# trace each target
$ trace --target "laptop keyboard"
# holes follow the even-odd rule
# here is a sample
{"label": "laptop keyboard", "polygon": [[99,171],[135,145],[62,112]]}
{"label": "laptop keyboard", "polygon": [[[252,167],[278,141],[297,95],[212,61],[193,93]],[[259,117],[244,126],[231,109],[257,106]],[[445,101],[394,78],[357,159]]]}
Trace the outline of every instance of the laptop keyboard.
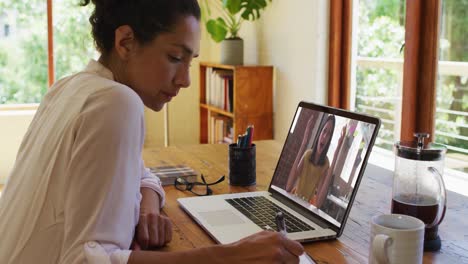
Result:
{"label": "laptop keyboard", "polygon": [[225,199],[226,201],[264,230],[274,230],[278,231],[276,226],[275,219],[276,213],[280,211],[284,214],[285,218],[286,229],[288,233],[300,232],[305,231],[314,230],[314,228],[308,225],[288,212],[283,209],[264,197],[260,196],[254,196],[252,197],[245,197],[241,198]]}

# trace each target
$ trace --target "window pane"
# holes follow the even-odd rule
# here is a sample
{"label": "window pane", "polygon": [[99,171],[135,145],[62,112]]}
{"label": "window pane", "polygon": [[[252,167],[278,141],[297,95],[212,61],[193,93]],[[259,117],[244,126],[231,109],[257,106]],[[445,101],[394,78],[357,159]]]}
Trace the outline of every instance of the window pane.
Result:
{"label": "window pane", "polygon": [[382,118],[382,126],[379,133],[376,145],[386,149],[391,149],[394,142],[399,139],[400,131],[401,99],[403,56],[402,47],[405,35],[405,0],[360,0],[354,17],[357,22],[355,29],[357,29],[357,38],[354,42],[354,55],[353,62],[356,67],[352,77],[353,110]]}
{"label": "window pane", "polygon": [[443,0],[442,7],[439,59],[436,112],[436,142],[446,144],[448,148],[447,161],[447,167],[457,169],[468,173],[468,30],[468,0]]}
{"label": "window pane", "polygon": [[46,1],[5,0],[0,2],[0,104],[29,103],[36,103],[40,101],[43,95],[47,90],[47,31],[46,8]]}
{"label": "window pane", "polygon": [[[48,88],[47,27],[47,1],[43,0],[26,1],[22,0],[8,0],[0,2],[0,42],[0,104],[29,103],[39,103]],[[92,10],[92,5],[82,7],[78,5],[79,1],[54,1],[53,6],[55,78],[59,79],[83,69],[89,60],[94,57],[96,53],[91,36],[91,29],[88,19]]]}
{"label": "window pane", "polygon": [[95,50],[93,41],[91,35],[91,26],[88,20],[92,12],[93,5],[89,4],[88,6],[84,7],[78,5],[79,1],[54,1],[53,7],[54,21],[54,49],[55,71],[55,76],[56,80],[77,72],[83,69],[91,58],[95,57]]}

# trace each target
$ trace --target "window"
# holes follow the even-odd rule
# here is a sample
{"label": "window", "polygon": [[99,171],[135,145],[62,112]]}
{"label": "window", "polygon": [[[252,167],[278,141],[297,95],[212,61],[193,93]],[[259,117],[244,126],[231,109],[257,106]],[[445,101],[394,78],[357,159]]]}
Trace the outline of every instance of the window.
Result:
{"label": "window", "polygon": [[405,40],[405,8],[404,1],[397,0],[389,1],[359,0],[358,9],[358,20],[354,31],[357,38],[354,42],[354,73],[351,77],[351,109],[360,112],[367,113],[380,118],[382,122],[376,145],[385,149],[391,150],[395,141],[399,140],[400,134],[403,70],[403,44]]}
{"label": "window", "polygon": [[4,27],[4,37],[8,37],[10,33],[10,26],[9,24],[5,24]]}
{"label": "window", "polygon": [[[352,1],[338,0],[331,2],[330,41],[330,61],[329,74],[330,84],[337,82],[336,86],[329,85],[329,94],[334,98],[340,98],[339,102],[328,99],[332,106],[346,108],[380,117],[383,121],[376,144],[379,148],[391,150],[394,142],[398,140],[412,140],[413,132],[429,132],[433,141],[447,145],[448,149],[446,167],[468,172],[468,50],[466,28],[468,28],[468,0],[414,0],[410,1],[402,0],[356,0]],[[342,17],[341,27],[333,27],[335,17]],[[333,49],[335,41],[343,47],[339,52]],[[353,25],[346,28],[346,23]]]}
{"label": "window", "polygon": [[468,25],[468,1],[456,0],[443,0],[442,7],[440,37],[436,107],[436,120],[435,124],[436,142],[444,144],[448,147],[448,156],[451,167],[468,173],[468,44],[468,35],[467,31]]}
{"label": "window", "polygon": [[[14,0],[0,2],[0,10],[4,13],[0,17],[0,23],[3,23],[4,37],[0,37],[0,104],[12,104],[39,103],[49,86],[49,73],[49,69],[53,69],[52,73],[58,78],[74,73],[83,68],[94,53],[94,49],[88,18],[91,13],[91,7],[82,7],[78,5],[79,1]],[[47,11],[48,6],[53,10],[52,15],[53,27],[48,27]],[[48,46],[48,36],[53,36],[53,45]],[[53,58],[53,63],[48,62],[48,57]],[[54,28],[51,33],[48,28]]]}

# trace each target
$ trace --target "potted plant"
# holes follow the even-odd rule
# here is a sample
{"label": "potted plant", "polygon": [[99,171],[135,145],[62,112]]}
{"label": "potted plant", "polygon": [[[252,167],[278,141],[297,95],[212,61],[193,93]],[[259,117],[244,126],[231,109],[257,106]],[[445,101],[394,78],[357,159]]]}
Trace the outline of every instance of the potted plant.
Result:
{"label": "potted plant", "polygon": [[[244,20],[253,21],[260,18],[260,11],[264,9],[271,0],[205,0],[202,6],[203,14],[203,20],[206,26],[207,31],[215,42],[221,43],[221,63],[224,64],[243,65],[243,41],[238,34]],[[210,7],[214,7],[220,16],[215,18],[211,18],[212,13]],[[208,5],[209,1],[212,5]]]}

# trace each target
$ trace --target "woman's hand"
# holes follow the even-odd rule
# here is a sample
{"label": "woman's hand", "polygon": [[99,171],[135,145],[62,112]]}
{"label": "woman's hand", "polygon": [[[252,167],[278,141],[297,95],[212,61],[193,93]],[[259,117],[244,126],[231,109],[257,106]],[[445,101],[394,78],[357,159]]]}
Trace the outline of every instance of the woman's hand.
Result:
{"label": "woman's hand", "polygon": [[150,251],[133,251],[130,256],[128,264],[138,263],[184,263],[188,264],[197,263],[228,264],[295,264],[299,263],[299,256],[303,254],[304,250],[300,243],[288,239],[284,236],[277,232],[266,231],[255,234],[233,243],[225,245],[216,245],[205,247],[201,247],[185,251],[168,252]]}
{"label": "woman's hand", "polygon": [[232,244],[227,245],[230,249],[228,254],[224,255],[224,263],[247,263],[251,264],[256,263],[299,263],[299,256],[303,254],[304,250],[301,244],[295,241],[287,239],[285,236],[277,232],[263,231],[252,235]]}
{"label": "woman's hand", "polygon": [[135,231],[135,236],[132,243],[131,249],[136,250],[148,250],[161,247],[170,242],[172,238],[172,224],[168,217],[160,214],[159,205],[159,197],[157,193],[148,188],[141,188],[142,198],[140,209],[139,221]]}
{"label": "woman's hand", "polygon": [[158,214],[151,213],[149,214],[140,214],[139,222],[136,228],[135,237],[132,243],[132,250],[149,250],[161,247],[170,242],[172,238],[172,224],[169,219],[165,216]]}

